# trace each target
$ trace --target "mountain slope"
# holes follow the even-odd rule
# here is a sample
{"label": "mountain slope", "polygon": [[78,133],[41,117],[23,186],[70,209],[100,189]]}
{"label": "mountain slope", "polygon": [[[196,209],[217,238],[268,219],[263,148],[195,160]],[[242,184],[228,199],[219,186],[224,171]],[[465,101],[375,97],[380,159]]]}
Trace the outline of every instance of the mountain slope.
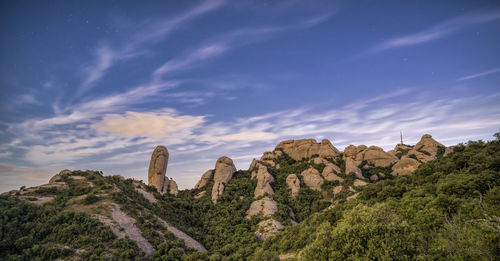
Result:
{"label": "mountain slope", "polygon": [[[159,193],[156,187],[146,185],[141,182],[116,176],[104,176],[98,171],[64,171],[52,178],[48,184],[33,188],[25,188],[0,195],[1,224],[0,251],[2,257],[32,259],[102,259],[233,260],[268,260],[292,258],[303,260],[352,259],[478,259],[493,260],[500,255],[500,158],[500,141],[470,143],[454,146],[454,152],[425,136],[416,146],[398,145],[393,151],[385,152],[374,146],[350,146],[340,153],[327,141],[317,143],[312,140],[287,141],[279,144],[273,152],[266,152],[260,159],[253,162],[248,170],[233,171],[228,160],[224,160],[227,172],[216,171],[221,164],[217,161],[216,168],[204,174],[204,181],[194,189],[180,191],[177,195]],[[215,173],[222,174],[227,181],[216,184]],[[213,188],[218,190],[215,204],[213,200]]]}

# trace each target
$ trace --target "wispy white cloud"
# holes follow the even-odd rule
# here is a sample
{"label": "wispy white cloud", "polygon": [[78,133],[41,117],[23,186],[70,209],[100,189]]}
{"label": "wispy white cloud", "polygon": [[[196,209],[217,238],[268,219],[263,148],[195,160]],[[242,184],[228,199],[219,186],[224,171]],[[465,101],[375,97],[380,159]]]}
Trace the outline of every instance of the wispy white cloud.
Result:
{"label": "wispy white cloud", "polygon": [[422,44],[443,38],[455,33],[469,26],[493,21],[500,18],[500,10],[491,10],[487,11],[483,10],[465,14],[460,16],[455,17],[419,32],[401,36],[388,40],[377,45],[372,48],[368,53],[375,53],[387,50],[392,49],[416,45]]}
{"label": "wispy white cloud", "polygon": [[199,65],[205,61],[221,55],[237,47],[263,41],[279,33],[291,30],[298,30],[310,28],[324,22],[331,17],[335,13],[328,13],[313,17],[294,25],[280,26],[273,26],[249,28],[235,30],[210,40],[195,48],[189,51],[182,56],[174,58],[166,62],[154,71],[154,79],[159,79],[164,75],[176,71],[180,71],[192,68]]}
{"label": "wispy white cloud", "polygon": [[124,44],[112,47],[107,43],[102,43],[98,45],[93,54],[94,57],[93,61],[83,67],[82,72],[84,80],[77,92],[77,96],[81,95],[93,88],[95,84],[103,78],[109,70],[116,62],[136,57],[147,52],[147,50],[141,49],[147,46],[158,43],[166,38],[173,32],[181,28],[188,23],[206,14],[218,9],[226,4],[226,0],[207,0],[184,12],[173,16],[144,23],[126,40]]}
{"label": "wispy white cloud", "polygon": [[496,68],[486,71],[470,75],[459,78],[456,80],[457,82],[470,80],[473,79],[485,76],[492,74],[494,74],[500,72],[500,67]]}
{"label": "wispy white cloud", "polygon": [[110,48],[110,47],[105,44],[100,44],[102,45],[98,46],[94,53],[95,59],[92,63],[84,67],[82,71],[83,71],[84,80],[80,88],[78,89],[77,96],[79,96],[90,89],[95,83],[101,79],[112,65],[114,59],[116,59],[115,54]]}

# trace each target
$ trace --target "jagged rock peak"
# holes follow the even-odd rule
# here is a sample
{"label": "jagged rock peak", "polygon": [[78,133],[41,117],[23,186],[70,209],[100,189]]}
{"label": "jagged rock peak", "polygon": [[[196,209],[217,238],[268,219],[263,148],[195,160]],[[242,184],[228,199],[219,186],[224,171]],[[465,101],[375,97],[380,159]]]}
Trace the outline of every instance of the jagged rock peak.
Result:
{"label": "jagged rock peak", "polygon": [[236,172],[236,168],[233,162],[229,157],[223,156],[218,159],[215,165],[214,184],[212,190],[211,198],[213,203],[216,204],[218,197],[223,193],[225,186],[229,181],[232,177],[235,172]]}
{"label": "jagged rock peak", "polygon": [[303,158],[311,158],[314,154],[324,158],[335,157],[339,155],[339,151],[333,146],[329,140],[324,139],[319,143],[312,139],[300,139],[298,140],[288,140],[280,142],[276,147],[275,150],[282,150],[295,160],[300,160]]}
{"label": "jagged rock peak", "polygon": [[204,187],[213,177],[214,171],[214,169],[209,169],[202,175],[200,180],[197,183],[194,188],[196,189]]}
{"label": "jagged rock peak", "polygon": [[270,183],[274,182],[274,179],[272,175],[268,172],[267,167],[259,163],[258,165],[257,163],[258,169],[256,176],[257,180],[257,184],[254,193],[254,197],[257,198],[261,196],[268,195],[273,195],[274,191],[271,186]]}
{"label": "jagged rock peak", "polygon": [[149,166],[148,173],[148,185],[155,186],[160,193],[163,193],[166,172],[168,164],[169,154],[168,150],[165,146],[159,145],[154,150],[152,154]]}

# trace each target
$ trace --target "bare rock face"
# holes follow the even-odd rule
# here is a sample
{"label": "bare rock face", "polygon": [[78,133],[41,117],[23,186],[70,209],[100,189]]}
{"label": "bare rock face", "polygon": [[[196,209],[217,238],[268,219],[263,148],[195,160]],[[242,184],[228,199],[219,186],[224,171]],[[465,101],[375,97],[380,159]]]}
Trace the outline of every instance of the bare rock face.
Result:
{"label": "bare rock face", "polygon": [[63,169],[65,170],[62,170],[57,174],[54,176],[49,180],[49,184],[52,184],[60,180],[63,175],[68,175],[72,173],[72,171],[67,169]]}
{"label": "bare rock face", "polygon": [[292,174],[291,174],[287,176],[286,181],[287,186],[290,188],[291,192],[291,197],[294,198],[298,195],[300,188],[300,181],[297,176],[298,175]]}
{"label": "bare rock face", "polygon": [[321,186],[323,183],[323,179],[320,174],[319,171],[312,167],[304,171],[300,174],[303,176],[304,183],[309,187],[314,190],[321,191]]}
{"label": "bare rock face", "polygon": [[261,196],[268,195],[272,195],[275,193],[274,192],[270,184],[270,183],[274,182],[274,179],[272,175],[268,172],[267,167],[261,164],[258,164],[258,171],[256,176],[257,180],[257,185],[254,192],[254,197],[257,198]]}
{"label": "bare rock face", "polygon": [[343,157],[345,162],[346,174],[354,173],[357,178],[363,179],[362,171],[357,167],[362,163],[355,160],[358,158],[358,154],[365,149],[366,149],[366,146],[362,145],[358,146],[355,146],[351,144],[352,145],[350,145],[344,149]]}
{"label": "bare rock face", "polygon": [[419,161],[424,162],[424,163],[437,158],[437,153],[440,147],[444,148],[446,154],[446,147],[432,138],[432,136],[428,134],[424,134],[421,139],[413,148],[413,149],[408,152],[408,156],[414,155]]}
{"label": "bare rock face", "polygon": [[392,168],[393,172],[392,171],[392,175],[398,176],[399,175],[409,175],[413,173],[418,167],[420,164],[418,161],[412,158],[404,157],[406,158],[403,158],[395,164]]}
{"label": "bare rock face", "polygon": [[274,219],[268,219],[262,221],[257,224],[257,229],[255,233],[258,239],[263,240],[264,240],[269,237],[274,235],[279,232],[279,230],[283,229],[284,227],[280,222]]}
{"label": "bare rock face", "polygon": [[276,157],[273,152],[264,152],[259,161],[270,165],[274,167],[277,164],[274,161],[274,160]]}
{"label": "bare rock face", "polygon": [[[168,193],[174,195],[178,195],[179,189],[178,191],[178,187],[176,183],[173,179],[170,179],[168,183],[169,184],[168,187]],[[164,182],[167,183],[167,181]]]}
{"label": "bare rock face", "polygon": [[355,180],[354,181],[353,186],[364,186],[368,184],[367,182],[357,179]]}
{"label": "bare rock face", "polygon": [[326,139],[322,140],[321,143],[317,143],[314,139],[301,139],[299,140],[289,140],[281,142],[276,146],[276,150],[282,150],[291,157],[295,160],[300,160],[303,158],[310,158],[314,155],[318,155],[324,158],[331,157],[335,157],[339,155],[339,151]]}
{"label": "bare rock face", "polygon": [[215,166],[214,180],[214,184],[212,190],[212,201],[215,205],[218,197],[223,193],[225,186],[229,181],[232,177],[232,175],[236,172],[236,168],[233,162],[229,157],[223,156],[218,159]]}
{"label": "bare rock face", "polygon": [[166,171],[168,163],[169,155],[168,151],[166,147],[161,145],[156,147],[152,154],[149,167],[148,174],[148,185],[155,186],[160,193],[164,193],[166,191],[163,191],[165,179]]}
{"label": "bare rock face", "polygon": [[399,160],[396,156],[395,156],[386,152],[381,148],[376,146],[370,146],[370,147],[362,152],[363,154],[363,160],[365,160],[379,167],[385,167]]}
{"label": "bare rock face", "polygon": [[357,162],[353,159],[349,157],[348,156],[345,160],[346,174],[354,173],[355,176],[360,179],[361,179],[365,178],[363,177],[361,169],[358,168],[358,166]]}
{"label": "bare rock face", "polygon": [[253,159],[249,167],[248,171],[252,171],[256,166],[258,162],[256,159]]}
{"label": "bare rock face", "polygon": [[194,188],[197,189],[204,187],[213,177],[214,171],[213,169],[209,169],[202,175],[200,180],[197,183]]}
{"label": "bare rock face", "polygon": [[249,219],[253,216],[259,216],[264,218],[269,217],[270,217],[278,210],[277,203],[272,199],[268,197],[267,197],[262,198],[262,199],[254,201],[250,206],[249,211],[248,209],[246,218]]}
{"label": "bare rock face", "polygon": [[325,180],[330,181],[334,181],[338,180],[340,182],[344,181],[342,180],[344,179],[336,175],[341,172],[341,171],[339,167],[333,164],[328,164],[323,170],[322,175]]}
{"label": "bare rock face", "polygon": [[164,177],[164,180],[162,189],[160,191],[161,194],[167,193],[173,195],[177,195],[178,193],[178,187],[176,183],[173,179],[169,179],[168,177]]}

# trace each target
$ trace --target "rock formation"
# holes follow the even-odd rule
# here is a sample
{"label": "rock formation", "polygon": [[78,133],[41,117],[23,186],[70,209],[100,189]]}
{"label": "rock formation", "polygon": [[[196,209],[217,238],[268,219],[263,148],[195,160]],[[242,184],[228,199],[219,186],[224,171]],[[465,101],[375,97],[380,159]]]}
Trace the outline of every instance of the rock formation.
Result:
{"label": "rock formation", "polygon": [[225,186],[229,181],[232,177],[232,175],[236,172],[236,168],[231,158],[224,156],[218,159],[215,166],[214,180],[214,184],[212,190],[211,198],[213,203],[216,204],[218,197],[223,193]]}
{"label": "rock formation", "polygon": [[300,181],[297,176],[296,174],[289,174],[286,179],[286,183],[288,187],[291,191],[291,197],[294,198],[298,195],[300,188]]}
{"label": "rock formation", "polygon": [[204,187],[213,177],[214,171],[213,169],[209,169],[203,174],[201,178],[197,183],[194,188],[197,189]]}
{"label": "rock formation", "polygon": [[280,230],[284,228],[284,226],[278,221],[274,219],[269,219],[261,221],[257,225],[257,229],[255,233],[258,239],[263,240],[264,240],[269,237],[275,235]]}
{"label": "rock formation", "polygon": [[176,183],[173,179],[168,179],[166,176],[165,178],[163,188],[161,192],[163,193],[167,193],[167,192],[172,195],[177,195],[178,193],[178,187]]}
{"label": "rock formation", "polygon": [[264,152],[264,153],[260,159],[260,163],[261,162],[268,164],[273,167],[276,166],[274,160],[276,157],[274,153],[272,152]]}
{"label": "rock formation", "polygon": [[362,157],[363,155],[361,162],[364,160],[374,165],[374,166],[383,167],[389,166],[390,164],[395,163],[398,159],[397,157],[384,151],[382,148],[375,146],[371,146],[362,152]]}
{"label": "rock formation", "polygon": [[258,171],[256,176],[257,180],[257,185],[254,192],[254,197],[257,198],[261,196],[268,195],[272,195],[275,193],[274,192],[270,184],[270,183],[274,182],[274,179],[272,175],[268,172],[267,167],[261,164],[257,164],[258,168]]}
{"label": "rock formation", "polygon": [[251,204],[246,217],[248,219],[254,216],[258,216],[263,218],[270,217],[278,210],[277,203],[272,199],[268,197],[264,197],[264,198],[255,201]]}
{"label": "rock formation", "polygon": [[323,179],[320,175],[319,171],[314,168],[310,167],[309,169],[303,171],[301,174],[303,178],[304,183],[309,187],[314,190],[321,191],[321,186],[323,183]]}
{"label": "rock formation", "polygon": [[169,153],[166,147],[160,145],[155,148],[152,154],[149,166],[148,173],[148,185],[155,186],[160,193],[163,194],[168,192],[170,194],[177,195],[179,190],[175,181],[166,177],[166,172],[168,164]]}
{"label": "rock formation", "polygon": [[325,158],[333,158],[339,155],[339,151],[331,144],[329,140],[325,139],[318,143],[313,139],[301,139],[299,140],[289,140],[281,142],[276,146],[276,150],[282,150],[292,158],[295,160],[300,160],[303,158],[310,158],[314,155]]}
{"label": "rock formation", "polygon": [[164,192],[163,190],[165,179],[166,171],[168,163],[169,155],[168,151],[166,147],[161,145],[156,147],[152,154],[149,167],[148,174],[148,184],[156,187],[160,193]]}
{"label": "rock formation", "polygon": [[446,147],[432,138],[432,136],[428,134],[424,134],[420,140],[408,153],[408,157],[411,157],[412,155],[422,162],[427,162],[433,160],[437,158],[438,152],[441,148],[443,151],[443,155],[446,151]]}
{"label": "rock formation", "polygon": [[325,180],[330,181],[337,181],[342,182],[344,179],[336,175],[341,172],[341,171],[339,167],[331,163],[327,165],[326,166],[323,170],[322,175]]}
{"label": "rock formation", "polygon": [[398,176],[399,175],[408,175],[412,173],[417,169],[420,164],[418,161],[412,158],[404,157],[393,166],[392,169],[393,170],[392,175]]}

